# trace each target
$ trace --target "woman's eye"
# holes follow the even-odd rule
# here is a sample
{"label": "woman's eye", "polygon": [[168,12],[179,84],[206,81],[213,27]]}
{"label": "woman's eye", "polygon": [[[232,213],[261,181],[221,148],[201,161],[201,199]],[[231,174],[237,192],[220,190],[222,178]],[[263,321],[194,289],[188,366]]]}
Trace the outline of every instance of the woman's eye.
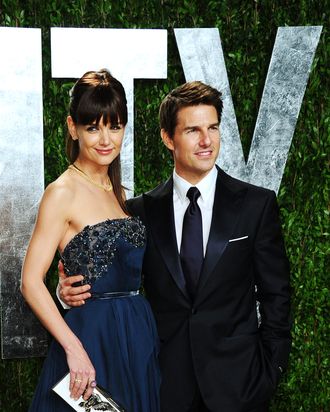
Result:
{"label": "woman's eye", "polygon": [[112,125],[110,126],[110,130],[120,130],[121,128],[122,127],[118,124],[116,125]]}
{"label": "woman's eye", "polygon": [[93,132],[97,130],[97,127],[95,126],[88,126],[87,129],[88,132]]}

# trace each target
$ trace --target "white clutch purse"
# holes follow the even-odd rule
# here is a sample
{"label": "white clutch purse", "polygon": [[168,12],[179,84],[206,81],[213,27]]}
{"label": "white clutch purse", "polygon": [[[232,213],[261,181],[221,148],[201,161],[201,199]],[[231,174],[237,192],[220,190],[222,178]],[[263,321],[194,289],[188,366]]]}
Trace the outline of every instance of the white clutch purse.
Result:
{"label": "white clutch purse", "polygon": [[94,387],[93,393],[89,399],[85,401],[82,396],[77,400],[72,399],[70,396],[69,386],[70,380],[70,374],[68,373],[51,389],[55,392],[67,402],[75,411],[82,412],[102,411],[117,412],[125,412],[125,409],[115,402],[112,398],[104,389],[97,385],[95,389]]}

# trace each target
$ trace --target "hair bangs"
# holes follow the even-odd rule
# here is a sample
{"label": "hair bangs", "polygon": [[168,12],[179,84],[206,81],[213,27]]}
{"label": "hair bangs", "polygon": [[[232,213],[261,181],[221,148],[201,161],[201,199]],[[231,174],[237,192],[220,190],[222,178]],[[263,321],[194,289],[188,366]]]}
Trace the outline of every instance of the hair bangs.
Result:
{"label": "hair bangs", "polygon": [[94,124],[94,123],[98,124],[102,119],[103,125],[112,124],[112,125],[119,124],[127,125],[127,113],[126,98],[124,102],[122,96],[118,95],[113,88],[99,85],[86,91],[82,96],[76,111],[76,123],[83,125]]}

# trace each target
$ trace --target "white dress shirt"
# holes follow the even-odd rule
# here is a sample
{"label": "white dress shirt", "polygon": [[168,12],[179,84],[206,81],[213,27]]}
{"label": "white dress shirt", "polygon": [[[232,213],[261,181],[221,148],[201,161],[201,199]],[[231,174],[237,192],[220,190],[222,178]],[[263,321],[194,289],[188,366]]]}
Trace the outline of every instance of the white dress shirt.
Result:
{"label": "white dress shirt", "polygon": [[180,253],[183,221],[185,212],[190,202],[186,195],[190,187],[194,186],[198,188],[201,194],[197,201],[201,211],[203,232],[203,246],[204,256],[205,256],[210,230],[211,224],[217,175],[217,170],[215,165],[208,174],[196,185],[192,185],[187,181],[178,175],[174,169],[173,176],[173,203],[175,227],[178,250]]}

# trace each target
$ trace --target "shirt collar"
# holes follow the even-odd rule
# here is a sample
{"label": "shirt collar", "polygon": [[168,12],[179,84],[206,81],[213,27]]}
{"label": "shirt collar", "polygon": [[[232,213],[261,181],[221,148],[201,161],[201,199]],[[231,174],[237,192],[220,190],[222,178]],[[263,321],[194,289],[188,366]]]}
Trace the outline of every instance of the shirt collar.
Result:
{"label": "shirt collar", "polygon": [[204,203],[212,193],[214,193],[217,176],[217,170],[215,164],[210,172],[199,182],[195,185],[193,185],[177,174],[174,168],[173,173],[173,180],[174,190],[182,202],[187,201],[186,194],[190,187],[194,186],[198,188],[201,194],[201,199]]}

